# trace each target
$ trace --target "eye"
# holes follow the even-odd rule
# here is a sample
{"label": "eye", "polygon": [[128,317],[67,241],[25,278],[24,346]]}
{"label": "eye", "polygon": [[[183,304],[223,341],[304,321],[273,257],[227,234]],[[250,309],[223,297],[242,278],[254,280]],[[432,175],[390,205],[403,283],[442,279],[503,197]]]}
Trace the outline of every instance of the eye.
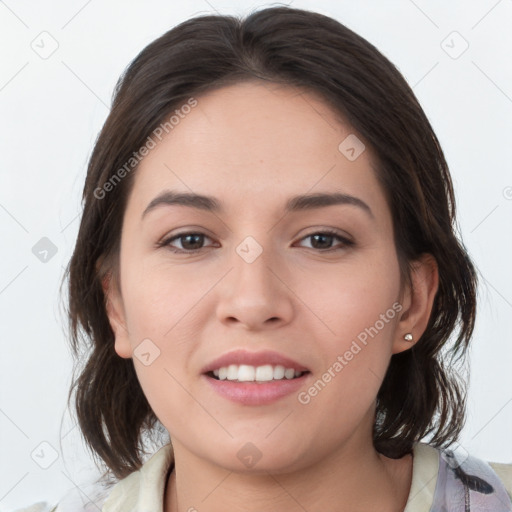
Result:
{"label": "eye", "polygon": [[[302,238],[301,240],[312,239],[312,246],[311,248],[320,250],[320,252],[324,252],[340,250],[354,245],[354,242],[336,231],[329,229],[324,230],[312,233]],[[336,248],[336,247],[333,248],[331,244],[336,239],[341,243],[341,247]]]}
{"label": "eye", "polygon": [[[193,253],[197,252],[202,249],[202,244],[205,238],[209,238],[208,236],[202,233],[197,232],[189,232],[185,233],[181,233],[169,238],[162,241],[157,244],[158,247],[166,247],[173,252],[178,253]],[[176,239],[180,241],[181,248],[177,248],[171,245]]]}
{"label": "eye", "polygon": [[[157,243],[157,247],[167,247],[171,252],[191,254],[198,252],[203,248],[204,239],[212,239],[208,236],[199,232],[185,232],[173,236]],[[312,249],[317,249],[321,252],[329,252],[343,249],[354,245],[354,242],[336,231],[328,229],[312,233],[302,238],[301,240],[312,239]],[[339,240],[341,247],[336,248],[332,246],[333,240]],[[176,247],[172,245],[175,241],[179,241],[180,247]]]}

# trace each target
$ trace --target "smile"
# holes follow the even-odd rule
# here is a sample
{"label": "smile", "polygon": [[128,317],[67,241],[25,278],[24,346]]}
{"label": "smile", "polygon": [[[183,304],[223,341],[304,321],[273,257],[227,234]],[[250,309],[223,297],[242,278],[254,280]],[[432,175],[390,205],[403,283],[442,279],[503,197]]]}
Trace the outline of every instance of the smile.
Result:
{"label": "smile", "polygon": [[204,366],[201,371],[201,376],[204,381],[215,394],[223,398],[241,405],[265,405],[273,403],[287,396],[298,393],[312,374],[310,370],[299,362],[284,354],[269,350],[253,352],[246,349],[236,349],[222,355]]}
{"label": "smile", "polygon": [[291,380],[302,376],[305,372],[297,370],[293,368],[286,368],[281,365],[271,365],[269,364],[260,366],[242,365],[231,364],[231,365],[221,367],[210,372],[215,379],[242,382],[262,382],[277,381],[286,379]]}

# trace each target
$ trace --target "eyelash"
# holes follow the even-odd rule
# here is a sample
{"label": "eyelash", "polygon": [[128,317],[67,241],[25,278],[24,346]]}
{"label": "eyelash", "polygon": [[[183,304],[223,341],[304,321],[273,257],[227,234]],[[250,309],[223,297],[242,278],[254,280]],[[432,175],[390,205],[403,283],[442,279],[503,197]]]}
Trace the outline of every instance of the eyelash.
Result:
{"label": "eyelash", "polygon": [[[158,248],[165,247],[173,253],[194,254],[205,248],[202,248],[189,250],[176,248],[171,246],[171,242],[191,235],[209,237],[208,235],[200,232],[183,232],[161,241],[156,244]],[[347,238],[341,235],[337,231],[329,229],[323,230],[311,233],[300,239],[303,240],[318,235],[326,235],[330,237],[332,236],[342,242],[342,247],[337,248],[321,249],[309,248],[322,253],[341,250],[355,245],[355,243]]]}

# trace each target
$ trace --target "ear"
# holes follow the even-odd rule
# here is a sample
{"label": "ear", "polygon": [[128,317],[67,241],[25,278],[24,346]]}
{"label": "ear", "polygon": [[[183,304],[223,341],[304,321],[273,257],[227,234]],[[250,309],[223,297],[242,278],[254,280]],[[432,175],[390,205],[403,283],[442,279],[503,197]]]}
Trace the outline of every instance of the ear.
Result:
{"label": "ear", "polygon": [[[410,282],[406,287],[402,303],[403,308],[401,314],[400,320],[397,326],[396,333],[397,338],[393,344],[393,354],[404,351],[412,347],[414,343],[418,341],[425,331],[430,318],[434,301],[438,288],[439,281],[438,266],[434,256],[425,253],[422,257],[412,263],[411,276]],[[412,336],[412,342],[404,339],[404,336],[410,333]]]}
{"label": "ear", "polygon": [[132,358],[132,350],[126,325],[124,308],[119,286],[109,271],[102,281],[102,286],[106,301],[106,311],[110,324],[115,336],[115,350],[118,355],[123,358]]}

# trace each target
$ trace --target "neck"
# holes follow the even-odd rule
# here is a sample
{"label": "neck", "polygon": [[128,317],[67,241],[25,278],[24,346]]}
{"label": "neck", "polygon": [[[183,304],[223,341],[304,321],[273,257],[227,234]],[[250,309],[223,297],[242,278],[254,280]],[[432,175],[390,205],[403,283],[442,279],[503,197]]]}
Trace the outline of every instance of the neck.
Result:
{"label": "neck", "polygon": [[355,512],[373,510],[384,512],[402,512],[407,501],[412,479],[412,455],[407,455],[399,459],[390,459],[378,453],[371,444],[365,448],[359,444],[345,445],[328,458],[307,467],[291,472],[240,473],[226,470],[194,456],[177,443],[173,443],[175,450],[175,468],[170,474],[166,489],[164,511],[169,512],[223,512],[227,510],[244,510],[248,512],[263,510],[323,512],[328,509],[340,512]]}

